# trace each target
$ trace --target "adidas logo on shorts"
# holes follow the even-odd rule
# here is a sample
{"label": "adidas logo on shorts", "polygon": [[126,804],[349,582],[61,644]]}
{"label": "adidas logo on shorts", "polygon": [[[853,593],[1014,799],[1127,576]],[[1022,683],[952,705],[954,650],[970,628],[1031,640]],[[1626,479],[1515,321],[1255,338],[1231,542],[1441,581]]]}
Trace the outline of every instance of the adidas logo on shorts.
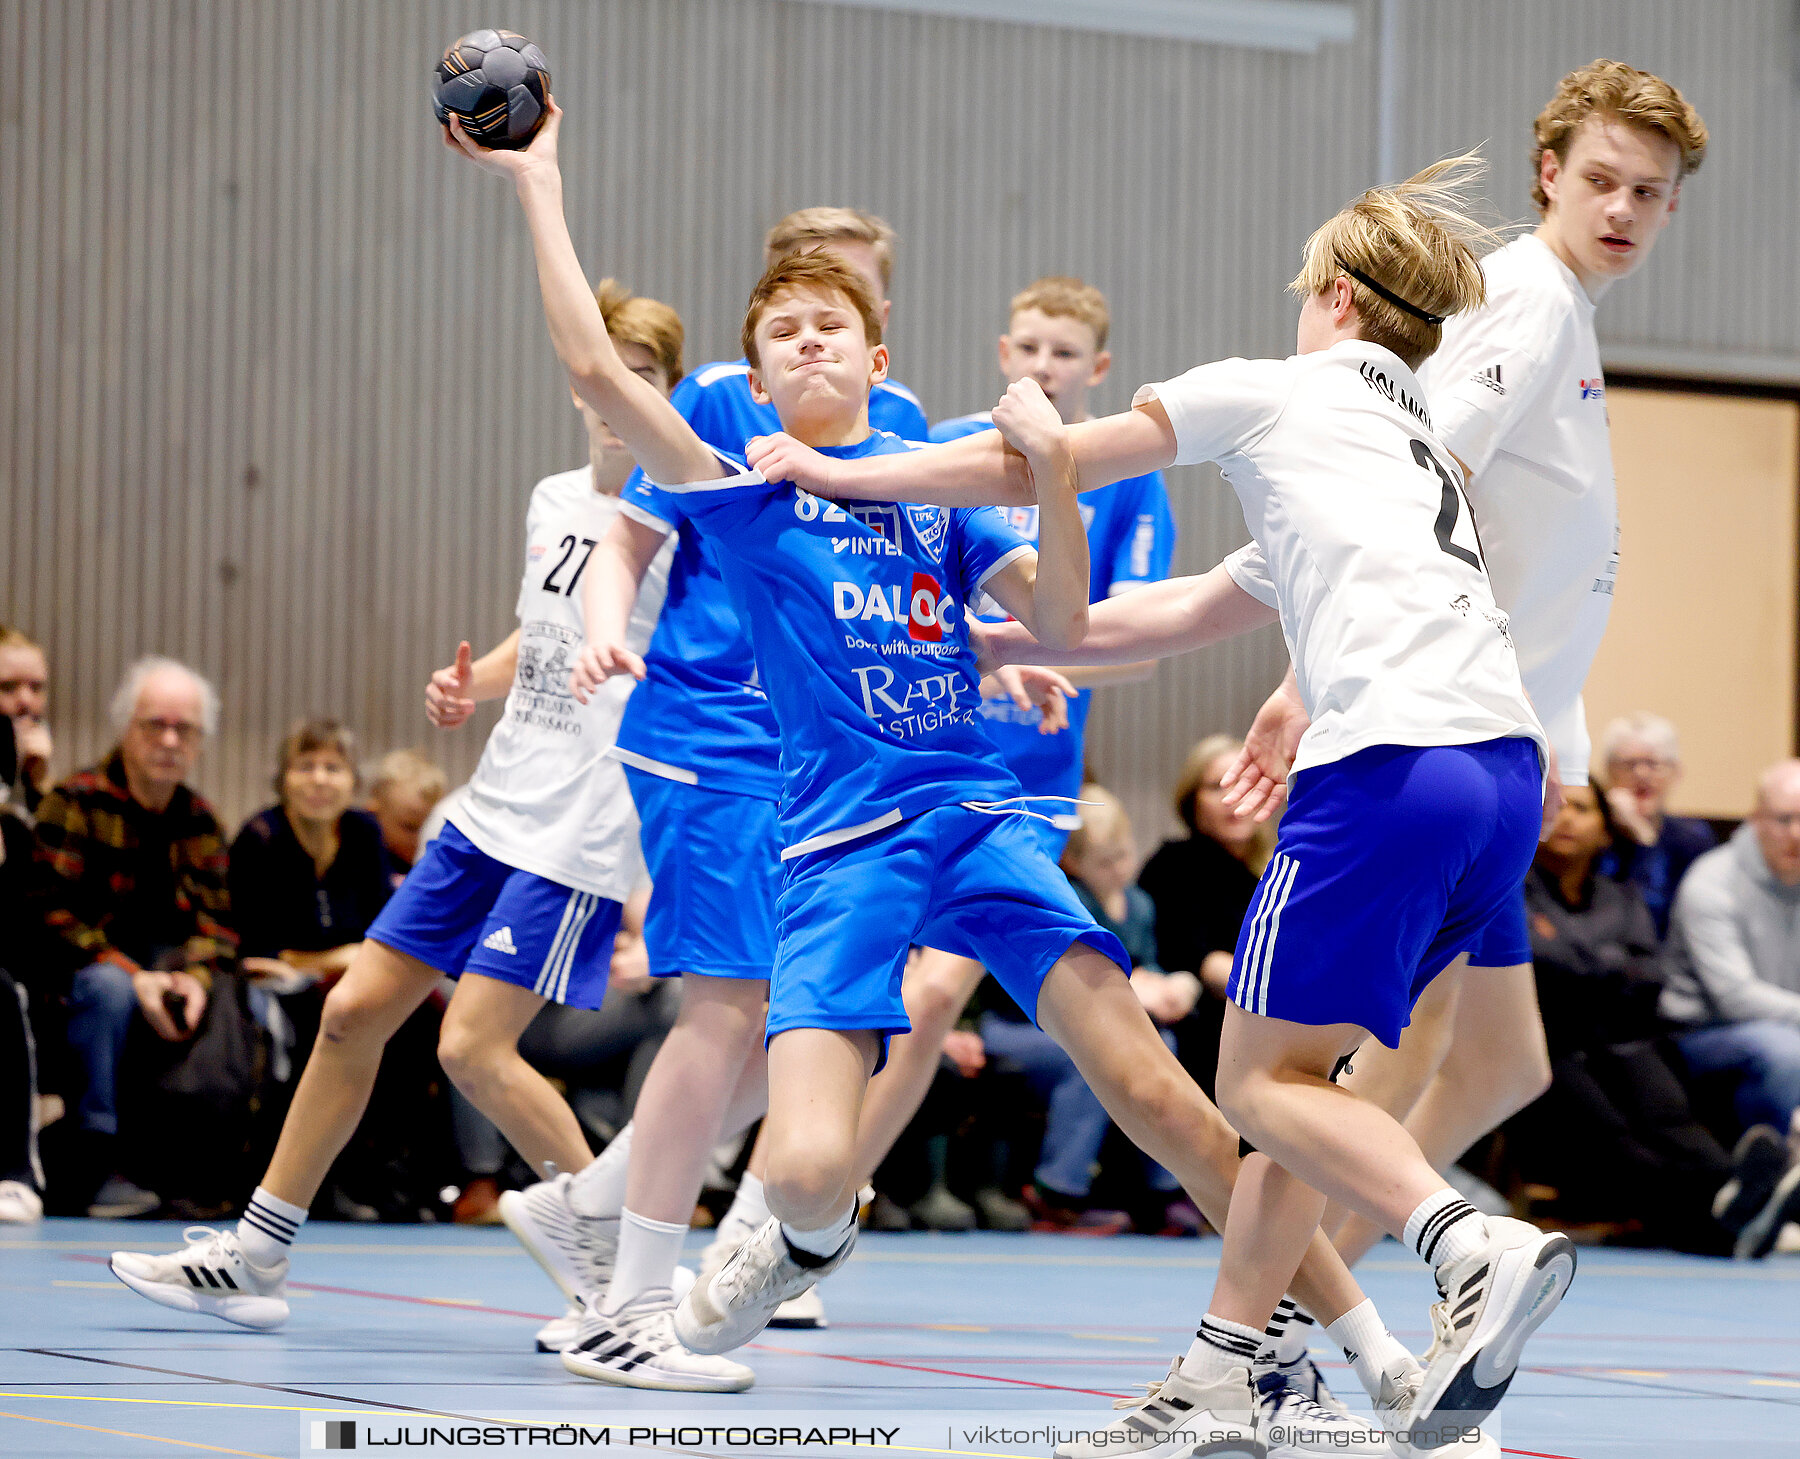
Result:
{"label": "adidas logo on shorts", "polygon": [[503,926],[485,939],[482,945],[487,949],[515,956],[518,950],[512,938],[509,926]]}

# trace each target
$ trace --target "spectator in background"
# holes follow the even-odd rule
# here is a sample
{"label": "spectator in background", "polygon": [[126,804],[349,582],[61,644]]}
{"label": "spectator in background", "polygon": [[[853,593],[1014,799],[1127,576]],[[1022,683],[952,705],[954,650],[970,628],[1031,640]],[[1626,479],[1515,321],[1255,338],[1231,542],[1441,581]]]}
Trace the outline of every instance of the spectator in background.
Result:
{"label": "spectator in background", "polygon": [[228,924],[227,857],[220,826],[209,805],[184,784],[217,722],[218,700],[209,682],[172,658],[147,657],[130,666],[110,705],[117,745],[101,764],[76,774],[43,797],[35,830],[45,921],[59,970],[69,972],[69,1037],[84,1078],[76,1113],[83,1142],[81,1181],[94,1195],[90,1215],[139,1215],[159,1205],[158,1197],[126,1180],[117,1169],[118,1070],[130,1026],[139,1015],[162,1041],[189,1040],[201,1025],[213,976],[232,957],[235,941]]}
{"label": "spectator in background", "polygon": [[1625,877],[1638,888],[1653,919],[1659,939],[1666,937],[1676,888],[1694,861],[1717,844],[1712,828],[1705,820],[1667,815],[1666,802],[1681,774],[1678,736],[1672,722],[1653,714],[1642,712],[1613,720],[1602,735],[1598,757],[1607,783],[1610,810],[1621,835],[1602,861],[1605,874]]}
{"label": "spectator in background", "polygon": [[1242,741],[1220,733],[1200,739],[1190,750],[1174,792],[1174,810],[1190,833],[1185,839],[1166,841],[1144,866],[1137,883],[1154,904],[1156,958],[1162,969],[1195,973],[1207,994],[1196,1002],[1193,1015],[1178,1028],[1178,1050],[1183,1064],[1212,1097],[1228,978],[1241,924],[1274,843],[1274,824],[1237,816],[1223,803],[1220,781],[1242,747]]}
{"label": "spectator in background", "polygon": [[9,794],[11,802],[29,817],[50,785],[50,770],[53,746],[45,719],[48,691],[48,661],[41,647],[18,630],[0,624],[0,717],[11,719],[16,769],[0,787],[0,794]]}
{"label": "spectator in background", "polygon": [[[1546,1132],[1539,1148],[1557,1165],[1557,1184],[1605,1204],[1604,1215],[1636,1217],[1654,1243],[1706,1254],[1766,1255],[1781,1225],[1800,1211],[1800,1171],[1790,1178],[1787,1144],[1777,1130],[1757,1125],[1730,1155],[1693,1113],[1657,1009],[1663,978],[1653,921],[1636,887],[1600,873],[1597,862],[1616,836],[1608,802],[1593,785],[1567,785],[1557,818],[1539,850],[1525,889],[1536,982],[1552,1061],[1552,1089],[1529,1121]],[[1580,1141],[1568,1141],[1568,1130],[1580,1130]]]}
{"label": "spectator in background", "polygon": [[1676,894],[1669,936],[1669,976],[1660,1011],[1686,1029],[1678,1040],[1684,1058],[1695,1073],[1729,1070],[1740,1074],[1735,1106],[1745,1126],[1767,1123],[1788,1131],[1800,1102],[1800,760],[1787,760],[1770,767],[1760,779],[1754,811],[1726,843],[1695,860]]}
{"label": "spectator in background", "polygon": [[446,793],[447,777],[433,761],[414,749],[400,749],[383,756],[371,784],[367,808],[378,822],[384,844],[395,865],[395,883],[415,863],[422,845],[421,830],[433,809]]}
{"label": "spectator in background", "polygon": [[357,779],[354,735],[336,720],[320,718],[298,722],[280,744],[274,785],[280,802],[246,821],[230,848],[229,882],[233,923],[239,938],[240,968],[268,998],[260,1010],[277,1042],[274,1077],[285,1085],[297,1072],[287,1054],[299,1048],[302,1065],[316,1033],[323,990],[344,973],[367,928],[390,896],[390,861],[379,825],[370,813],[352,808]]}
{"label": "spectator in background", "polygon": [[37,1151],[38,1091],[35,1042],[30,1017],[27,985],[8,970],[12,966],[24,971],[33,961],[30,940],[17,935],[26,920],[26,897],[33,839],[23,806],[13,806],[11,792],[19,776],[14,718],[0,713],[0,926],[11,930],[0,946],[0,1224],[34,1222],[42,1213],[43,1174]]}

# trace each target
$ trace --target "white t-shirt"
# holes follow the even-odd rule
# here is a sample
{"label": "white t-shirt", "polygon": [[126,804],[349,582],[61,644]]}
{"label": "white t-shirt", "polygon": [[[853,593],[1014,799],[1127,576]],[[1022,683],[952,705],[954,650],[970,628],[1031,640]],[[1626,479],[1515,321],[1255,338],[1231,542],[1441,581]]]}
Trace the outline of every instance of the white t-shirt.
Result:
{"label": "white t-shirt", "polygon": [[1237,359],[1211,364],[1138,392],[1159,399],[1176,431],[1178,464],[1215,461],[1239,497],[1254,543],[1225,561],[1243,590],[1278,609],[1311,726],[1300,741],[1295,770],[1333,762],[1375,745],[1466,745],[1511,736],[1544,737],[1523,692],[1504,614],[1495,607],[1456,470],[1433,434],[1417,379],[1384,347],[1356,340],[1282,361]]}
{"label": "white t-shirt", "polygon": [[[610,678],[583,707],[570,693],[569,676],[584,636],[580,593],[589,558],[619,512],[619,501],[594,490],[589,466],[547,477],[535,487],[528,507],[526,561],[517,607],[520,629],[517,669],[503,717],[495,727],[462,799],[447,816],[480,850],[500,861],[584,892],[623,902],[643,876],[637,819],[620,762],[609,753],[634,680],[628,674]],[[628,645],[642,655],[664,602],[672,545],[666,543],[645,574],[629,625]]]}
{"label": "white t-shirt", "polygon": [[1580,693],[1608,622],[1618,565],[1618,515],[1601,366],[1592,303],[1571,271],[1537,237],[1526,234],[1483,261],[1489,301],[1481,310],[1453,316],[1444,325],[1442,345],[1418,372],[1441,440],[1471,473],[1467,492],[1476,517],[1495,597],[1510,617],[1525,686],[1555,745],[1564,783],[1586,784],[1591,750]]}

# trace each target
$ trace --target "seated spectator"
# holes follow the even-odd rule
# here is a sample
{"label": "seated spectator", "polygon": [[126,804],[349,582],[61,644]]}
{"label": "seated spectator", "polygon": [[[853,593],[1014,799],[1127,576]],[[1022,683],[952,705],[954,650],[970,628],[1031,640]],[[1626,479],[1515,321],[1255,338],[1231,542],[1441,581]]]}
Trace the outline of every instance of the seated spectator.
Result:
{"label": "seated spectator", "polygon": [[354,736],[334,719],[311,719],[296,725],[280,744],[275,782],[279,803],[249,818],[231,845],[229,873],[232,919],[238,936],[240,968],[264,995],[281,1000],[267,1008],[277,1040],[276,1080],[290,1082],[289,1051],[297,1049],[302,1066],[316,1030],[322,991],[344,973],[366,930],[391,893],[390,860],[374,816],[352,807],[356,784]]}
{"label": "seated spectator", "polygon": [[1693,1072],[1731,1071],[1740,1075],[1735,1102],[1740,1120],[1749,1127],[1763,1122],[1788,1131],[1800,1102],[1800,759],[1776,763],[1761,778],[1753,812],[1726,843],[1695,860],[1676,894],[1669,938],[1669,982],[1660,1011],[1684,1029],[1677,1041]]}
{"label": "seated spectator", "polygon": [[1667,815],[1666,802],[1681,774],[1679,741],[1673,724],[1658,716],[1643,712],[1611,721],[1601,739],[1598,758],[1603,768],[1612,816],[1621,833],[1617,844],[1606,853],[1601,868],[1609,875],[1622,875],[1638,888],[1653,918],[1659,939],[1666,937],[1675,892],[1691,864],[1717,843],[1710,824],[1701,819]]}
{"label": "seated spectator", "polygon": [[68,975],[69,1038],[81,1069],[82,1089],[76,1112],[82,1142],[80,1182],[91,1194],[90,1215],[139,1215],[158,1206],[160,1198],[123,1177],[118,1161],[119,1069],[132,1023],[139,1019],[171,1045],[191,1039],[201,1029],[214,976],[232,956],[235,939],[228,926],[227,854],[217,819],[208,804],[184,784],[217,720],[217,696],[208,681],[175,660],[151,656],[131,666],[110,705],[117,745],[101,764],[77,774],[45,795],[38,808],[35,832],[44,919],[54,958]]}
{"label": "seated spectator", "polygon": [[367,807],[380,826],[383,842],[395,865],[394,885],[415,862],[425,839],[421,833],[428,817],[447,791],[447,776],[435,763],[414,749],[399,749],[386,754],[379,763],[370,788]]}
{"label": "seated spectator", "polygon": [[1195,973],[1207,993],[1177,1030],[1179,1057],[1207,1093],[1212,1096],[1227,986],[1240,927],[1274,844],[1274,826],[1235,815],[1223,802],[1220,779],[1243,745],[1240,740],[1221,734],[1204,738],[1191,748],[1173,794],[1176,814],[1189,830],[1188,838],[1166,841],[1144,866],[1137,882],[1154,904],[1157,960],[1162,969]]}
{"label": "seated spectator", "polygon": [[[38,1096],[36,1053],[27,988],[6,966],[28,967],[32,956],[29,944],[13,934],[0,945],[0,1224],[34,1222],[42,1213],[43,1174],[37,1152]],[[13,806],[11,793],[20,774],[13,718],[0,712],[0,926],[15,930],[24,925],[33,835],[23,805]]]}
{"label": "seated spectator", "polygon": [[48,661],[41,647],[17,630],[0,624],[0,716],[12,719],[17,770],[8,787],[27,813],[31,813],[51,784],[50,773],[53,745],[45,719],[48,691]]}
{"label": "seated spectator", "polygon": [[[1730,1155],[1693,1114],[1657,1009],[1663,979],[1653,924],[1637,888],[1599,873],[1597,862],[1614,837],[1608,802],[1594,785],[1566,786],[1564,802],[1527,881],[1526,896],[1537,985],[1552,1061],[1552,1088],[1535,1114],[1543,1145],[1569,1201],[1604,1202],[1606,1216],[1628,1215],[1640,1221],[1649,1241],[1678,1249],[1713,1254],[1765,1255],[1784,1221],[1800,1211],[1800,1168],[1790,1175],[1786,1143],[1774,1129],[1758,1127]],[[1576,1144],[1566,1138],[1574,1128],[1583,1134]]]}

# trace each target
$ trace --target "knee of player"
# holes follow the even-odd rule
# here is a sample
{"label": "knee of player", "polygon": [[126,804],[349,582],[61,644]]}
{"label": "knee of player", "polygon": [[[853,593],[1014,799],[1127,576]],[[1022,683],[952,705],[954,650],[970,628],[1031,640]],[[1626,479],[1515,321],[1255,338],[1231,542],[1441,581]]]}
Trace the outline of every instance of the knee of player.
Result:
{"label": "knee of player", "polygon": [[448,1017],[441,1026],[438,1044],[438,1059],[445,1072],[458,1087],[464,1089],[480,1084],[509,1052],[468,1022]]}
{"label": "knee of player", "polygon": [[321,1013],[319,1036],[321,1042],[329,1044],[355,1043],[365,1041],[378,1025],[378,1005],[357,992],[349,980],[342,980],[328,992]]}
{"label": "knee of player", "polygon": [[1229,1067],[1222,1062],[1217,1076],[1216,1091],[1219,1112],[1232,1131],[1253,1143],[1257,1143],[1268,1080],[1264,1072],[1253,1068]]}
{"label": "knee of player", "polygon": [[835,1206],[840,1202],[849,1180],[851,1150],[847,1145],[841,1152],[813,1142],[776,1141],[769,1147],[763,1188],[771,1211],[785,1220],[804,1229],[824,1224],[837,1214]]}

